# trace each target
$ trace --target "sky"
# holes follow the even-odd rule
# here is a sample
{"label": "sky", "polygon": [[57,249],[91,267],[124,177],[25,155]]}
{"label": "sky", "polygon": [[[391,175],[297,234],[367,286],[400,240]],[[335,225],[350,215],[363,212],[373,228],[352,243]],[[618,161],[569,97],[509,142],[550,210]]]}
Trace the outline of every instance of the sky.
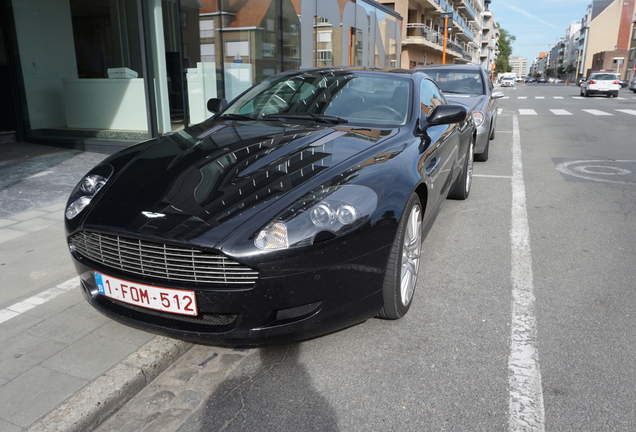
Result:
{"label": "sky", "polygon": [[580,21],[584,15],[591,0],[491,0],[490,9],[493,13],[495,21],[510,34],[514,35],[516,39],[512,45],[513,49],[513,55],[528,58],[528,67],[541,52],[549,51],[561,37],[565,36],[567,29],[573,21]]}

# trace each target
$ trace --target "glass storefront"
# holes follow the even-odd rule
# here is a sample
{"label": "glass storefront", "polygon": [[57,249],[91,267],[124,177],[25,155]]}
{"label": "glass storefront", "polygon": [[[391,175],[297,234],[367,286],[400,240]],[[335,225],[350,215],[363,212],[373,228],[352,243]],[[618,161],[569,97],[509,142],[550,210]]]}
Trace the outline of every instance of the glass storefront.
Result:
{"label": "glass storefront", "polygon": [[80,145],[85,142],[124,145],[165,134],[208,118],[207,100],[214,97],[223,97],[230,100],[264,78],[283,71],[309,67],[347,65],[393,67],[399,64],[402,17],[373,0],[8,0],[0,0],[11,14],[16,43],[15,68],[23,101],[17,114],[24,127],[22,139],[37,141],[55,140]]}

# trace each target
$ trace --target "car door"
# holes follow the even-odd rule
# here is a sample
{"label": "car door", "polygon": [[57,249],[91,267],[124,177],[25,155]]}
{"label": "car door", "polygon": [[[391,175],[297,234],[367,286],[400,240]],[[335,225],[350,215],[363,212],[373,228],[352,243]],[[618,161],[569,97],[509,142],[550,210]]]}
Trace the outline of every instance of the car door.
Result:
{"label": "car door", "polygon": [[[436,194],[435,200],[437,205],[439,200],[445,199],[451,184],[452,176],[458,157],[460,141],[456,123],[449,125],[436,125],[428,128],[426,132],[431,140],[431,144],[434,148],[434,157],[429,163],[426,168],[426,172],[434,183],[434,190]],[[434,82],[428,79],[424,79],[421,84],[420,95],[420,102],[423,113],[427,116],[432,112],[434,108],[440,105],[448,103],[442,93]]]}

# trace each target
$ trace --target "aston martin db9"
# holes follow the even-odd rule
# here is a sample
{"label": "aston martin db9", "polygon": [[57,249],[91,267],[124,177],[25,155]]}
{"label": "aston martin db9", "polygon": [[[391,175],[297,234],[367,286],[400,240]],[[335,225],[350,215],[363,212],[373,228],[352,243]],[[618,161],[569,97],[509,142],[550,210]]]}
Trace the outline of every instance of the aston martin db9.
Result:
{"label": "aston martin db9", "polygon": [[434,82],[422,72],[357,68],[332,68],[287,72],[265,79],[229,103],[214,98],[207,104],[213,115],[207,120],[177,133],[130,147],[111,156],[87,173],[70,195],[65,216],[68,245],[86,298],[97,310],[125,324],[180,339],[217,345],[252,346],[305,339],[332,332],[377,316],[387,319],[400,319],[411,307],[421,261],[422,243],[446,198],[467,199],[472,179],[475,126],[466,106],[449,103]]}

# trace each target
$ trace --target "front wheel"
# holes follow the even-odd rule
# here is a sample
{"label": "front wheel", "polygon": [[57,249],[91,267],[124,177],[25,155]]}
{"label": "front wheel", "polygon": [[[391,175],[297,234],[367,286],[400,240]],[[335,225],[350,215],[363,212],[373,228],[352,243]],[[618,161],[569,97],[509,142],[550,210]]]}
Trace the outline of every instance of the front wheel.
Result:
{"label": "front wheel", "polygon": [[474,154],[474,140],[471,140],[466,156],[465,162],[461,172],[453,188],[447,196],[452,199],[463,200],[468,198],[471,189],[473,172]]}
{"label": "front wheel", "polygon": [[379,316],[386,319],[398,319],[403,317],[410,308],[417,282],[419,266],[421,258],[422,232],[422,207],[418,196],[412,192],[398,226],[396,237],[390,251],[382,289],[384,304]]}

